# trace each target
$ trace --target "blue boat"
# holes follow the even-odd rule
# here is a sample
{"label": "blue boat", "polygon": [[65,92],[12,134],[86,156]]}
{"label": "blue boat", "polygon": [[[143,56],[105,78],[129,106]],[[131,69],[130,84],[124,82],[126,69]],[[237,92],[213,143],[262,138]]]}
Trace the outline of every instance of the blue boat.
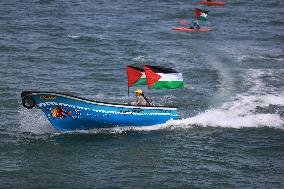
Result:
{"label": "blue boat", "polygon": [[175,120],[178,118],[177,107],[155,106],[137,106],[131,105],[102,102],[81,98],[70,94],[54,92],[34,91],[24,91],[21,93],[22,105],[27,109],[38,108],[42,110],[52,125],[57,129],[62,131],[85,130],[96,128],[126,127],[131,126],[151,126],[165,123],[170,120]]}

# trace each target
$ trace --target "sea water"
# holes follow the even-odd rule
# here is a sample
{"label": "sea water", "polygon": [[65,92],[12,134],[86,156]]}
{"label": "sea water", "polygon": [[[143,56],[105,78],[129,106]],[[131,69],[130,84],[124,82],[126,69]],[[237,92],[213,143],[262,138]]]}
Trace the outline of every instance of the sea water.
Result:
{"label": "sea water", "polygon": [[[0,188],[284,188],[284,17],[283,0],[261,1],[247,1],[243,0],[227,1],[224,7],[206,6],[197,5],[197,1],[158,1],[111,0],[97,1],[29,0],[25,1],[15,0],[8,1],[2,0],[0,4],[0,61],[0,114]],[[127,89],[126,64],[141,66],[145,64],[169,67],[183,73],[185,88],[174,90],[149,90],[144,86],[140,86],[146,96],[151,97],[156,104],[178,106],[180,119],[162,125],[133,128],[96,129],[88,131],[68,132],[59,132],[52,127],[40,110],[26,110],[21,104],[20,93],[25,90],[36,90],[68,92],[78,96],[95,100],[120,103],[128,102]],[[199,21],[201,26],[213,27],[213,31],[206,33],[189,33],[170,30],[174,26],[181,26],[179,20],[191,22],[194,18],[194,7],[209,11],[206,22]],[[130,100],[134,100],[134,86],[131,90]]]}

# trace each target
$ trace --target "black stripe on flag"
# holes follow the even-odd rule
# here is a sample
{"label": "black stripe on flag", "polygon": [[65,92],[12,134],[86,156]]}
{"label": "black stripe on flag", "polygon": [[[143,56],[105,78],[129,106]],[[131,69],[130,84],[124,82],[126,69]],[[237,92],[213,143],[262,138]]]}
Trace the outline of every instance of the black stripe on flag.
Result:
{"label": "black stripe on flag", "polygon": [[178,73],[178,72],[170,68],[166,68],[158,66],[154,66],[144,65],[146,66],[150,68],[150,69],[156,73]]}

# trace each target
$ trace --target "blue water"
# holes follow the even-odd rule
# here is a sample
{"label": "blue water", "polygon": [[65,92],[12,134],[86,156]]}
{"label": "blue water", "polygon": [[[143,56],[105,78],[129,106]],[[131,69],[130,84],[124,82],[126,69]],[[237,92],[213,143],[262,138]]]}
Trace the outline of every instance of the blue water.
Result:
{"label": "blue water", "polygon": [[[263,1],[247,1],[243,0],[227,1],[224,7],[205,7],[195,3],[199,1],[170,1],[162,0],[152,1],[116,0],[94,1],[30,0],[24,1],[0,1],[0,79],[0,188],[248,188],[284,188],[284,22],[284,2],[279,0]],[[146,95],[151,97],[156,104],[179,106],[180,120],[163,125],[137,128],[93,130],[67,133],[56,131],[40,111],[23,109],[19,94],[24,90],[38,90],[68,92],[81,97],[110,102],[128,102],[127,91],[126,65],[139,65],[147,64],[170,67],[183,73],[186,88],[176,90],[152,90],[142,87]],[[195,7],[210,10],[206,22],[199,22],[203,26],[212,27],[214,31],[207,33],[189,33],[170,30],[174,26],[181,26],[180,20],[192,21]],[[137,88],[130,88],[132,92]]]}

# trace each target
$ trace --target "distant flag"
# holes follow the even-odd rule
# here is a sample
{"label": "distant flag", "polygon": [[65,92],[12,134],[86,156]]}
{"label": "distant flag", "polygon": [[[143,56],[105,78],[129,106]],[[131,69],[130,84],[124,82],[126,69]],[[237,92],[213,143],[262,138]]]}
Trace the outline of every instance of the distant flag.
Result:
{"label": "distant flag", "polygon": [[136,67],[132,66],[127,66],[128,85],[128,87],[130,87],[134,85],[147,85],[145,73],[143,69],[141,68]]}
{"label": "distant flag", "polygon": [[158,66],[154,66],[144,65],[144,68],[147,81],[148,88],[155,89],[169,89],[182,88],[184,85],[182,74],[172,69],[168,68],[163,68]]}
{"label": "distant flag", "polygon": [[209,11],[206,11],[196,8],[195,9],[196,18],[200,20],[206,21],[207,17]]}

